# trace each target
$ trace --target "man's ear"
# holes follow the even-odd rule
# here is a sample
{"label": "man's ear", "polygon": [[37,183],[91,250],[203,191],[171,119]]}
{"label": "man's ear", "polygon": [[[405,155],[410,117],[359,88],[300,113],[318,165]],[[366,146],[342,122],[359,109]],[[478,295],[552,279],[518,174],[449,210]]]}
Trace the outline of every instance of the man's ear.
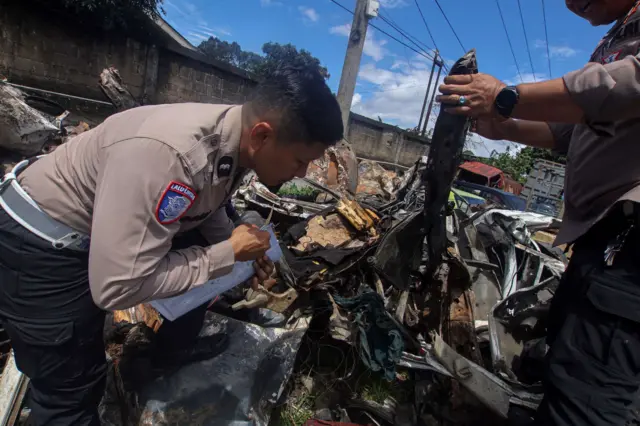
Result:
{"label": "man's ear", "polygon": [[265,122],[258,122],[252,127],[250,134],[250,149],[254,152],[258,151],[267,143],[269,139],[275,139],[275,133],[272,127],[269,123]]}

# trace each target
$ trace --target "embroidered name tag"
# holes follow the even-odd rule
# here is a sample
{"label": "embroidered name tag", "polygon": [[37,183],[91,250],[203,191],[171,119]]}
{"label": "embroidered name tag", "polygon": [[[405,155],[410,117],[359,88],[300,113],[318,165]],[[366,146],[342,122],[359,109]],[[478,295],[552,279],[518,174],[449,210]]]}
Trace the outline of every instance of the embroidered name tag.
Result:
{"label": "embroidered name tag", "polygon": [[172,181],[168,185],[158,203],[156,210],[156,218],[160,224],[166,225],[178,221],[188,210],[193,204],[197,196],[193,190],[188,186],[178,182]]}

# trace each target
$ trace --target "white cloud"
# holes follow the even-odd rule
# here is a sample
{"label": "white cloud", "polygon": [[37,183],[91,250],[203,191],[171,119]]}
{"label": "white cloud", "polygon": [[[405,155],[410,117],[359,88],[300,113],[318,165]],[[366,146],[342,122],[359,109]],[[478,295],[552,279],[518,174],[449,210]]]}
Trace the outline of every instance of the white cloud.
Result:
{"label": "white cloud", "polygon": [[168,6],[183,17],[185,18],[189,18],[190,17],[189,14],[182,9],[177,5],[171,1],[169,0],[165,0],[165,4]]}
{"label": "white cloud", "polygon": [[184,6],[190,14],[194,14],[197,12],[197,8],[194,4],[189,2],[185,2],[184,5]]}
{"label": "white cloud", "polygon": [[391,9],[394,8],[403,7],[407,5],[407,2],[404,0],[379,0],[380,4],[383,8]]}
{"label": "white cloud", "polygon": [[[432,63],[423,57],[411,58],[411,67],[407,62],[400,60],[395,61],[389,68],[381,67],[373,63],[364,64],[360,70],[358,82],[358,92],[354,96],[352,103],[352,111],[377,120],[379,116],[383,121],[397,125],[402,128],[415,128],[418,124],[419,118],[426,92],[426,85],[429,79]],[[507,146],[512,146],[511,142],[501,141],[491,141],[475,134],[471,136],[472,142],[468,147],[478,155],[488,157],[494,149],[498,153],[506,151]],[[439,113],[439,105],[435,102],[427,126],[428,131],[433,129]],[[429,94],[429,100],[444,78],[442,74],[439,81],[434,83]]]}
{"label": "white cloud", "polygon": [[[393,69],[382,68],[370,63],[362,66],[359,75],[360,82],[366,84],[368,90],[360,90],[358,102],[354,104],[354,111],[361,114],[377,119],[378,116],[383,120],[397,125],[403,128],[412,128],[417,126],[426,90],[426,83],[428,79],[430,70],[399,65]],[[431,121],[434,121],[435,114],[431,114]]]}
{"label": "white cloud", "polygon": [[204,30],[196,30],[193,32],[188,33],[195,36],[196,34],[203,37],[203,38],[207,39],[210,37],[218,38],[217,34],[213,32]]}
{"label": "white cloud", "polygon": [[300,7],[298,9],[305,19],[312,22],[316,22],[320,19],[319,15],[315,9],[302,6],[298,6]]}
{"label": "white cloud", "polygon": [[395,60],[391,67],[392,70],[401,69],[405,69],[409,66],[409,62],[408,62],[404,60]]}
{"label": "white cloud", "polygon": [[355,93],[352,100],[352,104],[351,106],[352,108],[362,102],[362,95],[358,93]]}
{"label": "white cloud", "polygon": [[[389,52],[384,46],[387,44],[387,40],[379,40],[375,38],[375,32],[372,28],[368,28],[363,51],[363,53],[376,61],[382,60]],[[329,32],[332,34],[349,37],[351,30],[351,24],[347,23],[339,26],[330,27]]]}
{"label": "white cloud", "polygon": [[572,48],[567,46],[550,46],[549,51],[550,51],[550,55],[552,58],[556,57],[567,58],[576,56],[578,52],[578,50]]}
{"label": "white cloud", "polygon": [[536,74],[528,73],[521,73],[520,75],[516,75],[509,79],[504,80],[504,83],[508,85],[515,85],[523,83],[530,83],[544,81],[548,79],[548,75],[541,73],[534,73]]}
{"label": "white cloud", "polygon": [[284,4],[280,2],[273,0],[260,0],[260,3],[262,7],[275,6],[281,6]]}
{"label": "white cloud", "polygon": [[[549,56],[552,58],[557,58],[562,59],[566,58],[575,57],[580,51],[565,45],[549,45]],[[544,49],[545,51],[544,55],[546,56],[546,42],[542,40],[536,40],[533,46],[537,49]]]}
{"label": "white cloud", "polygon": [[350,34],[351,24],[347,23],[339,26],[330,27],[329,32],[332,34],[346,36],[348,37]]}
{"label": "white cloud", "polygon": [[219,35],[229,36],[233,35],[229,31],[222,28],[211,28],[205,24],[201,24],[196,30],[205,34],[207,34],[211,36],[216,37]]}
{"label": "white cloud", "polygon": [[201,42],[209,39],[209,36],[206,35],[193,32],[189,32],[188,35],[187,39],[191,42],[195,44],[199,44]]}

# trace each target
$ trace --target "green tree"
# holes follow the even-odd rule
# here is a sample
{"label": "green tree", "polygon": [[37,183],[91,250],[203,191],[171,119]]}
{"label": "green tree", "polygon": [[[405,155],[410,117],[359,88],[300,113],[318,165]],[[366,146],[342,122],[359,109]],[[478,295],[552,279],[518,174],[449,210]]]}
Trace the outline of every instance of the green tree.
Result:
{"label": "green tree", "polygon": [[148,17],[156,17],[163,12],[162,5],[164,0],[47,0],[42,3],[47,7],[51,9],[58,9],[72,13],[84,22],[97,22],[103,27],[107,29],[137,27],[141,26]]}
{"label": "green tree", "polygon": [[559,155],[552,151],[538,148],[526,147],[522,148],[519,152],[512,154],[511,147],[507,147],[506,152],[502,153],[492,152],[491,157],[482,161],[500,169],[504,172],[520,182],[525,183],[527,177],[537,160],[545,160],[559,163],[566,164],[566,157]]}
{"label": "green tree", "polygon": [[263,45],[262,50],[264,54],[264,61],[253,70],[257,75],[267,75],[269,71],[278,67],[283,64],[289,64],[297,66],[317,68],[325,79],[329,79],[330,75],[327,68],[321,65],[320,60],[316,58],[308,51],[304,49],[298,51],[296,47],[291,44],[282,45],[278,43],[268,42]]}
{"label": "green tree", "polygon": [[299,50],[291,44],[282,45],[278,43],[269,42],[264,44],[262,48],[263,56],[252,52],[243,51],[240,45],[235,42],[230,43],[219,39],[215,37],[211,37],[203,42],[198,46],[202,52],[210,57],[230,64],[246,70],[253,73],[261,77],[265,77],[274,69],[283,64],[291,64],[297,66],[305,66],[317,68],[323,76],[328,79],[330,76],[326,67],[322,66],[320,60],[316,58],[309,52],[303,49]]}

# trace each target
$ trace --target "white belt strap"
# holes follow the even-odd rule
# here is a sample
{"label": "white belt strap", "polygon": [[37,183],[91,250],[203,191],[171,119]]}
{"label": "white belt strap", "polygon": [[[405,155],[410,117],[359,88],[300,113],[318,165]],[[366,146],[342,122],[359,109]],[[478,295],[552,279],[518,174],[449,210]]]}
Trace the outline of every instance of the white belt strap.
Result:
{"label": "white belt strap", "polygon": [[37,205],[33,199],[21,188],[17,180],[17,174],[30,164],[30,160],[24,160],[16,165],[10,172],[6,174],[0,184],[0,205],[7,213],[12,218],[35,235],[51,243],[54,248],[59,249],[67,248],[79,251],[89,251],[89,236],[81,233],[53,219]]}

